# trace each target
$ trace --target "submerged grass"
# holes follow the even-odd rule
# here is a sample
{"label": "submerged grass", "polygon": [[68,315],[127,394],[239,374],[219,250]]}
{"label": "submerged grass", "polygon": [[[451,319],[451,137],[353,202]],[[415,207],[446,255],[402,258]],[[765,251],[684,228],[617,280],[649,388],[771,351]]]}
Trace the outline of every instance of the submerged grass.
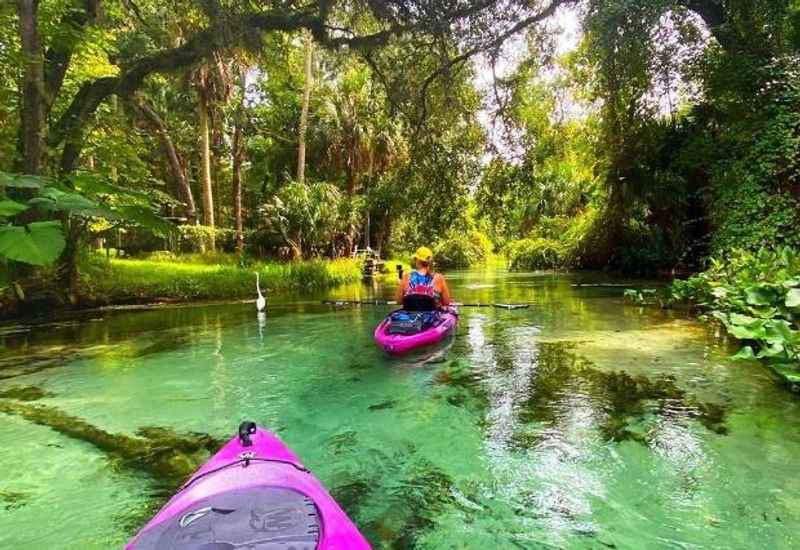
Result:
{"label": "submerged grass", "polygon": [[158,427],[145,427],[138,429],[135,436],[109,432],[51,406],[31,404],[4,399],[0,401],[0,413],[20,417],[32,423],[48,427],[65,436],[88,443],[115,459],[115,464],[127,469],[140,470],[150,474],[166,489],[172,489],[185,479],[213,452],[220,448],[223,442],[206,434],[196,433],[179,434],[168,428]]}
{"label": "submerged grass", "polygon": [[[255,286],[255,271],[260,274],[262,292],[276,292],[294,290],[320,290],[359,280],[361,276],[360,266],[357,261],[347,259],[328,261],[319,260],[291,263],[255,263],[243,266],[226,258],[216,258],[214,263],[206,263],[210,258],[201,257],[176,259],[155,257],[147,259],[112,259],[93,264],[87,271],[85,282],[85,293],[102,301],[117,303],[151,300],[169,300],[178,301],[218,299],[240,299],[253,297]],[[194,259],[191,264],[186,259]]]}

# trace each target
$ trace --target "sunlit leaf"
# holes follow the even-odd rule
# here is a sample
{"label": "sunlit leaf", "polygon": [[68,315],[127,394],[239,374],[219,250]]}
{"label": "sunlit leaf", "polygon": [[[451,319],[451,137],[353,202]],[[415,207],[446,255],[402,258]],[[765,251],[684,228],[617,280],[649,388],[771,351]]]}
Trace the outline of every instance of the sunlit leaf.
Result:
{"label": "sunlit leaf", "polygon": [[783,319],[772,319],[765,324],[765,339],[768,343],[793,344],[800,339],[800,332],[793,330],[790,323]]}
{"label": "sunlit leaf", "polygon": [[711,292],[714,297],[722,299],[726,297],[727,297],[728,292],[726,288],[722,287],[715,287]]}
{"label": "sunlit leaf", "polygon": [[150,209],[146,207],[135,205],[118,207],[116,210],[123,219],[137,224],[153,232],[163,235],[173,232],[177,229],[175,225],[165,220]]}
{"label": "sunlit leaf", "polygon": [[791,288],[787,293],[785,301],[785,306],[792,308],[800,308],[800,288]]}
{"label": "sunlit leaf", "polygon": [[748,304],[758,306],[766,306],[771,304],[775,297],[775,294],[773,290],[769,288],[760,286],[752,286],[745,289],[746,300]]}
{"label": "sunlit leaf", "polygon": [[10,226],[0,227],[0,255],[11,260],[36,265],[44,265],[52,263],[59,257],[65,246],[65,241],[61,223],[56,221],[48,221],[46,222],[34,222],[25,226]]}
{"label": "sunlit leaf", "polygon": [[733,360],[755,360],[756,356],[751,346],[744,346],[734,355],[732,357]]}
{"label": "sunlit leaf", "polygon": [[769,359],[781,357],[785,357],[785,353],[786,353],[784,345],[777,343],[773,343],[761,349],[756,356],[759,359]]}
{"label": "sunlit leaf", "polygon": [[762,320],[756,318],[744,315],[737,313],[732,313],[729,317],[730,322],[735,325],[744,326],[751,326],[757,324]]}

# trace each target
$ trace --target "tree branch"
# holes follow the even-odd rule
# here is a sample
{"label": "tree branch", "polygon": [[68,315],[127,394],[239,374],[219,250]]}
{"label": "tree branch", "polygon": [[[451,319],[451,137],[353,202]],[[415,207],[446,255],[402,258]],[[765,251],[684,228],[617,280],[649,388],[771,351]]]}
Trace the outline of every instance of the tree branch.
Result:
{"label": "tree branch", "polygon": [[197,33],[181,46],[156,53],[136,61],[116,77],[104,77],[84,84],[50,132],[48,144],[54,148],[64,143],[61,164],[62,174],[72,171],[79,156],[83,140],[83,129],[89,118],[103,101],[112,94],[127,97],[138,89],[149,75],[156,73],[165,73],[186,68],[220,50],[241,44],[247,37],[239,30],[243,28],[256,30],[260,32],[279,31],[289,32],[304,28],[312,29],[321,27],[319,20],[312,15],[305,13],[288,14],[252,14],[230,20],[222,20]]}
{"label": "tree branch", "polygon": [[[74,42],[70,40],[55,40],[45,53],[45,90],[46,110],[48,113],[62,86],[74,49]],[[61,22],[61,26],[69,26],[75,31],[80,31],[96,20],[98,13],[100,0],[84,0],[82,9],[78,8],[69,10],[64,16]]]}
{"label": "tree branch", "polygon": [[537,13],[519,21],[506,31],[498,35],[487,43],[477,45],[442,64],[425,79],[420,89],[419,97],[421,106],[421,115],[418,120],[418,129],[427,116],[427,91],[434,81],[448,72],[455,66],[464,63],[476,55],[485,51],[501,47],[508,39],[532,25],[552,16],[559,7],[577,2],[575,0],[553,0],[546,8]]}

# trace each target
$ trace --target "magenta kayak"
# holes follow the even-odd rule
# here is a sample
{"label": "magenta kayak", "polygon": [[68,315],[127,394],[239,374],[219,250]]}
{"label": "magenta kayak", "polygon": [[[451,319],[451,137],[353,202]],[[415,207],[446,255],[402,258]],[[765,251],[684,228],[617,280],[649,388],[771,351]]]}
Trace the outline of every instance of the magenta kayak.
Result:
{"label": "magenta kayak", "polygon": [[158,513],[126,546],[126,550],[321,550],[370,549],[370,545],[320,482],[302,465],[297,456],[274,435],[249,421],[240,426],[239,433],[193,475]]}
{"label": "magenta kayak", "polygon": [[414,349],[434,344],[441,341],[453,332],[458,322],[458,314],[454,307],[440,312],[440,321],[425,330],[412,334],[390,334],[390,327],[391,315],[384,319],[375,329],[374,336],[375,342],[391,355],[401,355]]}

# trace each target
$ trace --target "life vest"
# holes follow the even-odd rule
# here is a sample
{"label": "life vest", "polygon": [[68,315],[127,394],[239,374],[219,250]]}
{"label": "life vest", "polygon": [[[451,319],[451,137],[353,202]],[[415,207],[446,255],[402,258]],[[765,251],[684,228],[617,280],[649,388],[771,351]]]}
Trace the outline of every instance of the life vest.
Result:
{"label": "life vest", "polygon": [[437,309],[441,302],[441,293],[436,290],[434,284],[434,274],[430,273],[423,275],[415,270],[410,273],[408,284],[403,296],[403,305],[404,309],[412,311],[420,311]]}

